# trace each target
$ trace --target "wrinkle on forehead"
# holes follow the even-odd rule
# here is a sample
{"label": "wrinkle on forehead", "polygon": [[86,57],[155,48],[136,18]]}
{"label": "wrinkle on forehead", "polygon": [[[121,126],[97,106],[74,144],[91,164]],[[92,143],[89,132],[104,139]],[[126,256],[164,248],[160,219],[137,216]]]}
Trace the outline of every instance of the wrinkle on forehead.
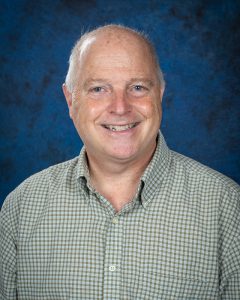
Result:
{"label": "wrinkle on forehead", "polygon": [[[81,51],[81,56],[87,52],[87,50],[94,53],[94,55],[100,56],[103,52],[107,51],[107,55],[115,58],[116,61],[123,56],[118,56],[116,52],[121,51],[126,54],[126,57],[130,58],[129,52],[133,51],[137,55],[141,54],[147,57],[151,56],[149,49],[145,42],[137,36],[131,33],[125,31],[113,30],[104,30],[106,31],[96,33],[93,37],[89,37],[83,44],[80,48],[84,48]],[[109,52],[110,49],[113,52]]]}
{"label": "wrinkle on forehead", "polygon": [[[140,70],[144,65],[153,66],[154,71],[155,69],[154,62],[148,47],[144,41],[137,36],[131,33],[123,31],[119,32],[119,30],[108,30],[103,32],[99,32],[89,37],[82,43],[80,51],[78,74],[83,67],[87,68],[88,70],[93,67],[97,68],[100,70],[105,70],[112,69],[116,71],[117,68],[122,69],[129,69],[133,65],[136,60],[140,61],[139,66]],[[143,74],[135,67],[134,71],[139,71],[139,76]]]}
{"label": "wrinkle on forehead", "polygon": [[111,45],[115,45],[123,46],[127,44],[128,45],[137,45],[144,48],[148,48],[146,42],[143,38],[132,32],[125,30],[127,29],[115,28],[102,28],[98,30],[89,38],[95,37],[94,41],[99,42],[101,46],[105,46],[108,47]]}

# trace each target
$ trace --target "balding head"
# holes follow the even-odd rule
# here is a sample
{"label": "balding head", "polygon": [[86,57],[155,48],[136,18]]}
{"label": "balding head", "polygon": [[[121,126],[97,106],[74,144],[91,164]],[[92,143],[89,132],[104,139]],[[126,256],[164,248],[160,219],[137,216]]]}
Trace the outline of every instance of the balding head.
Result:
{"label": "balding head", "polygon": [[119,43],[119,46],[124,47],[124,44],[128,46],[131,45],[138,45],[141,51],[145,51],[147,56],[148,56],[152,62],[153,68],[153,72],[155,72],[161,87],[164,88],[165,82],[163,76],[154,47],[144,34],[136,31],[130,28],[118,25],[105,25],[107,26],[100,27],[90,32],[84,34],[77,42],[72,50],[69,61],[69,67],[68,72],[66,78],[66,83],[67,89],[72,93],[78,77],[81,64],[83,58],[91,46],[95,46],[99,44],[103,47],[108,47],[117,46]]}

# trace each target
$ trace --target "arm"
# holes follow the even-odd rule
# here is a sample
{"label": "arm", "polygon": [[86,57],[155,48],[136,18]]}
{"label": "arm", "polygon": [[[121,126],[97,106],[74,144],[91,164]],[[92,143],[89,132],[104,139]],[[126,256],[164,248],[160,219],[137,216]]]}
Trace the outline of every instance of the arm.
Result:
{"label": "arm", "polygon": [[16,285],[17,273],[17,237],[18,215],[17,198],[14,192],[8,196],[3,205],[2,209],[0,213],[0,276],[0,300],[12,300],[17,299],[17,289]]}
{"label": "arm", "polygon": [[236,300],[240,299],[240,190],[238,185],[234,192],[226,192],[225,197],[222,202],[221,216],[219,224],[220,224],[220,231],[219,229],[220,237],[220,253],[219,257],[220,267],[220,282],[221,300]]}
{"label": "arm", "polygon": [[236,238],[233,243],[229,249],[228,255],[223,265],[224,267],[224,273],[227,275],[223,275],[222,288],[222,295],[221,299],[224,300],[239,300],[240,298],[240,237]]}

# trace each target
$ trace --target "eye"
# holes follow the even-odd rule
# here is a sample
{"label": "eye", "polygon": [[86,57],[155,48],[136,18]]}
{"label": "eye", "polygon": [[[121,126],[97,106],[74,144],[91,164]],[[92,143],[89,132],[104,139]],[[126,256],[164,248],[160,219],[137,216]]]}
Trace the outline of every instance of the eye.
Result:
{"label": "eye", "polygon": [[144,85],[140,84],[136,84],[131,86],[130,87],[129,91],[132,96],[137,97],[141,97],[145,96],[148,93],[149,89]]}
{"label": "eye", "polygon": [[100,82],[95,82],[90,84],[89,84],[86,89],[86,94],[87,94],[89,98],[98,99],[104,99],[110,95],[111,93],[111,87],[109,84]]}
{"label": "eye", "polygon": [[140,85],[134,85],[133,88],[135,91],[141,91],[146,89],[144,86]]}
{"label": "eye", "polygon": [[90,92],[99,93],[104,91],[104,88],[99,86],[95,87],[94,87],[90,89]]}

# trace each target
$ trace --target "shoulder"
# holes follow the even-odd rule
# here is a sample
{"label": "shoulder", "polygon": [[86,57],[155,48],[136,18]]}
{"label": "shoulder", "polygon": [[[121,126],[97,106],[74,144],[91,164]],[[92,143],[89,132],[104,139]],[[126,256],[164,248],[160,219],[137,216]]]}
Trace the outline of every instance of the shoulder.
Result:
{"label": "shoulder", "polygon": [[49,167],[29,177],[25,180],[8,195],[4,202],[2,207],[2,211],[15,209],[20,208],[25,198],[29,200],[29,203],[35,199],[36,201],[41,200],[42,203],[49,193],[54,194],[60,187],[64,185],[69,179],[70,182],[76,173],[76,168],[78,161],[78,156],[72,159]]}
{"label": "shoulder", "polygon": [[197,207],[197,215],[203,219],[205,225],[210,224],[209,231],[217,227],[217,234],[221,239],[224,248],[226,252],[233,244],[235,240],[240,238],[239,225],[240,227],[240,187],[236,182],[224,175],[192,159],[171,150],[171,166],[168,178],[170,183],[172,179],[171,189],[177,191],[178,198],[189,207]]}
{"label": "shoulder", "polygon": [[190,158],[178,153],[174,151],[171,151],[172,157],[172,168],[176,176],[180,178],[182,177],[188,184],[194,186],[199,189],[201,188],[207,192],[215,191],[222,192],[226,193],[227,192],[236,196],[240,197],[240,186],[234,181],[228,177]]}
{"label": "shoulder", "polygon": [[50,183],[57,181],[56,182],[63,180],[67,175],[67,174],[72,175],[74,174],[75,168],[78,162],[78,157],[75,157],[75,158],[49,167],[31,176],[25,180],[22,184],[22,186],[33,186],[31,187],[37,186],[45,182]]}
{"label": "shoulder", "polygon": [[177,188],[179,194],[183,195],[188,203],[193,205],[194,202],[198,207],[198,212],[202,215],[204,219],[209,218],[213,221],[216,220],[221,229],[227,233],[220,233],[220,229],[219,234],[224,236],[225,244],[229,244],[237,236],[239,236],[240,216],[240,186],[231,179],[224,175],[192,159],[171,150],[172,156],[170,173],[175,184],[175,191]]}
{"label": "shoulder", "polygon": [[224,175],[192,159],[171,150],[171,166],[169,170],[168,179],[169,185],[173,191],[175,190],[178,195],[183,195],[184,200],[190,203],[197,203],[201,208],[203,214],[215,215],[217,214],[221,223],[227,220],[235,220],[235,222],[240,222],[240,187],[236,182]]}
{"label": "shoulder", "polygon": [[74,180],[77,180],[75,175],[76,173],[79,159],[77,157],[70,160],[50,167],[39,172],[31,176],[24,181],[14,190],[8,195],[3,204],[0,214],[0,232],[4,231],[6,236],[11,236],[13,240],[17,241],[19,236],[19,232],[27,232],[33,227],[35,223],[44,213],[47,208],[55,198],[57,207],[58,205],[58,198],[61,197],[67,198],[66,191],[70,190]]}

